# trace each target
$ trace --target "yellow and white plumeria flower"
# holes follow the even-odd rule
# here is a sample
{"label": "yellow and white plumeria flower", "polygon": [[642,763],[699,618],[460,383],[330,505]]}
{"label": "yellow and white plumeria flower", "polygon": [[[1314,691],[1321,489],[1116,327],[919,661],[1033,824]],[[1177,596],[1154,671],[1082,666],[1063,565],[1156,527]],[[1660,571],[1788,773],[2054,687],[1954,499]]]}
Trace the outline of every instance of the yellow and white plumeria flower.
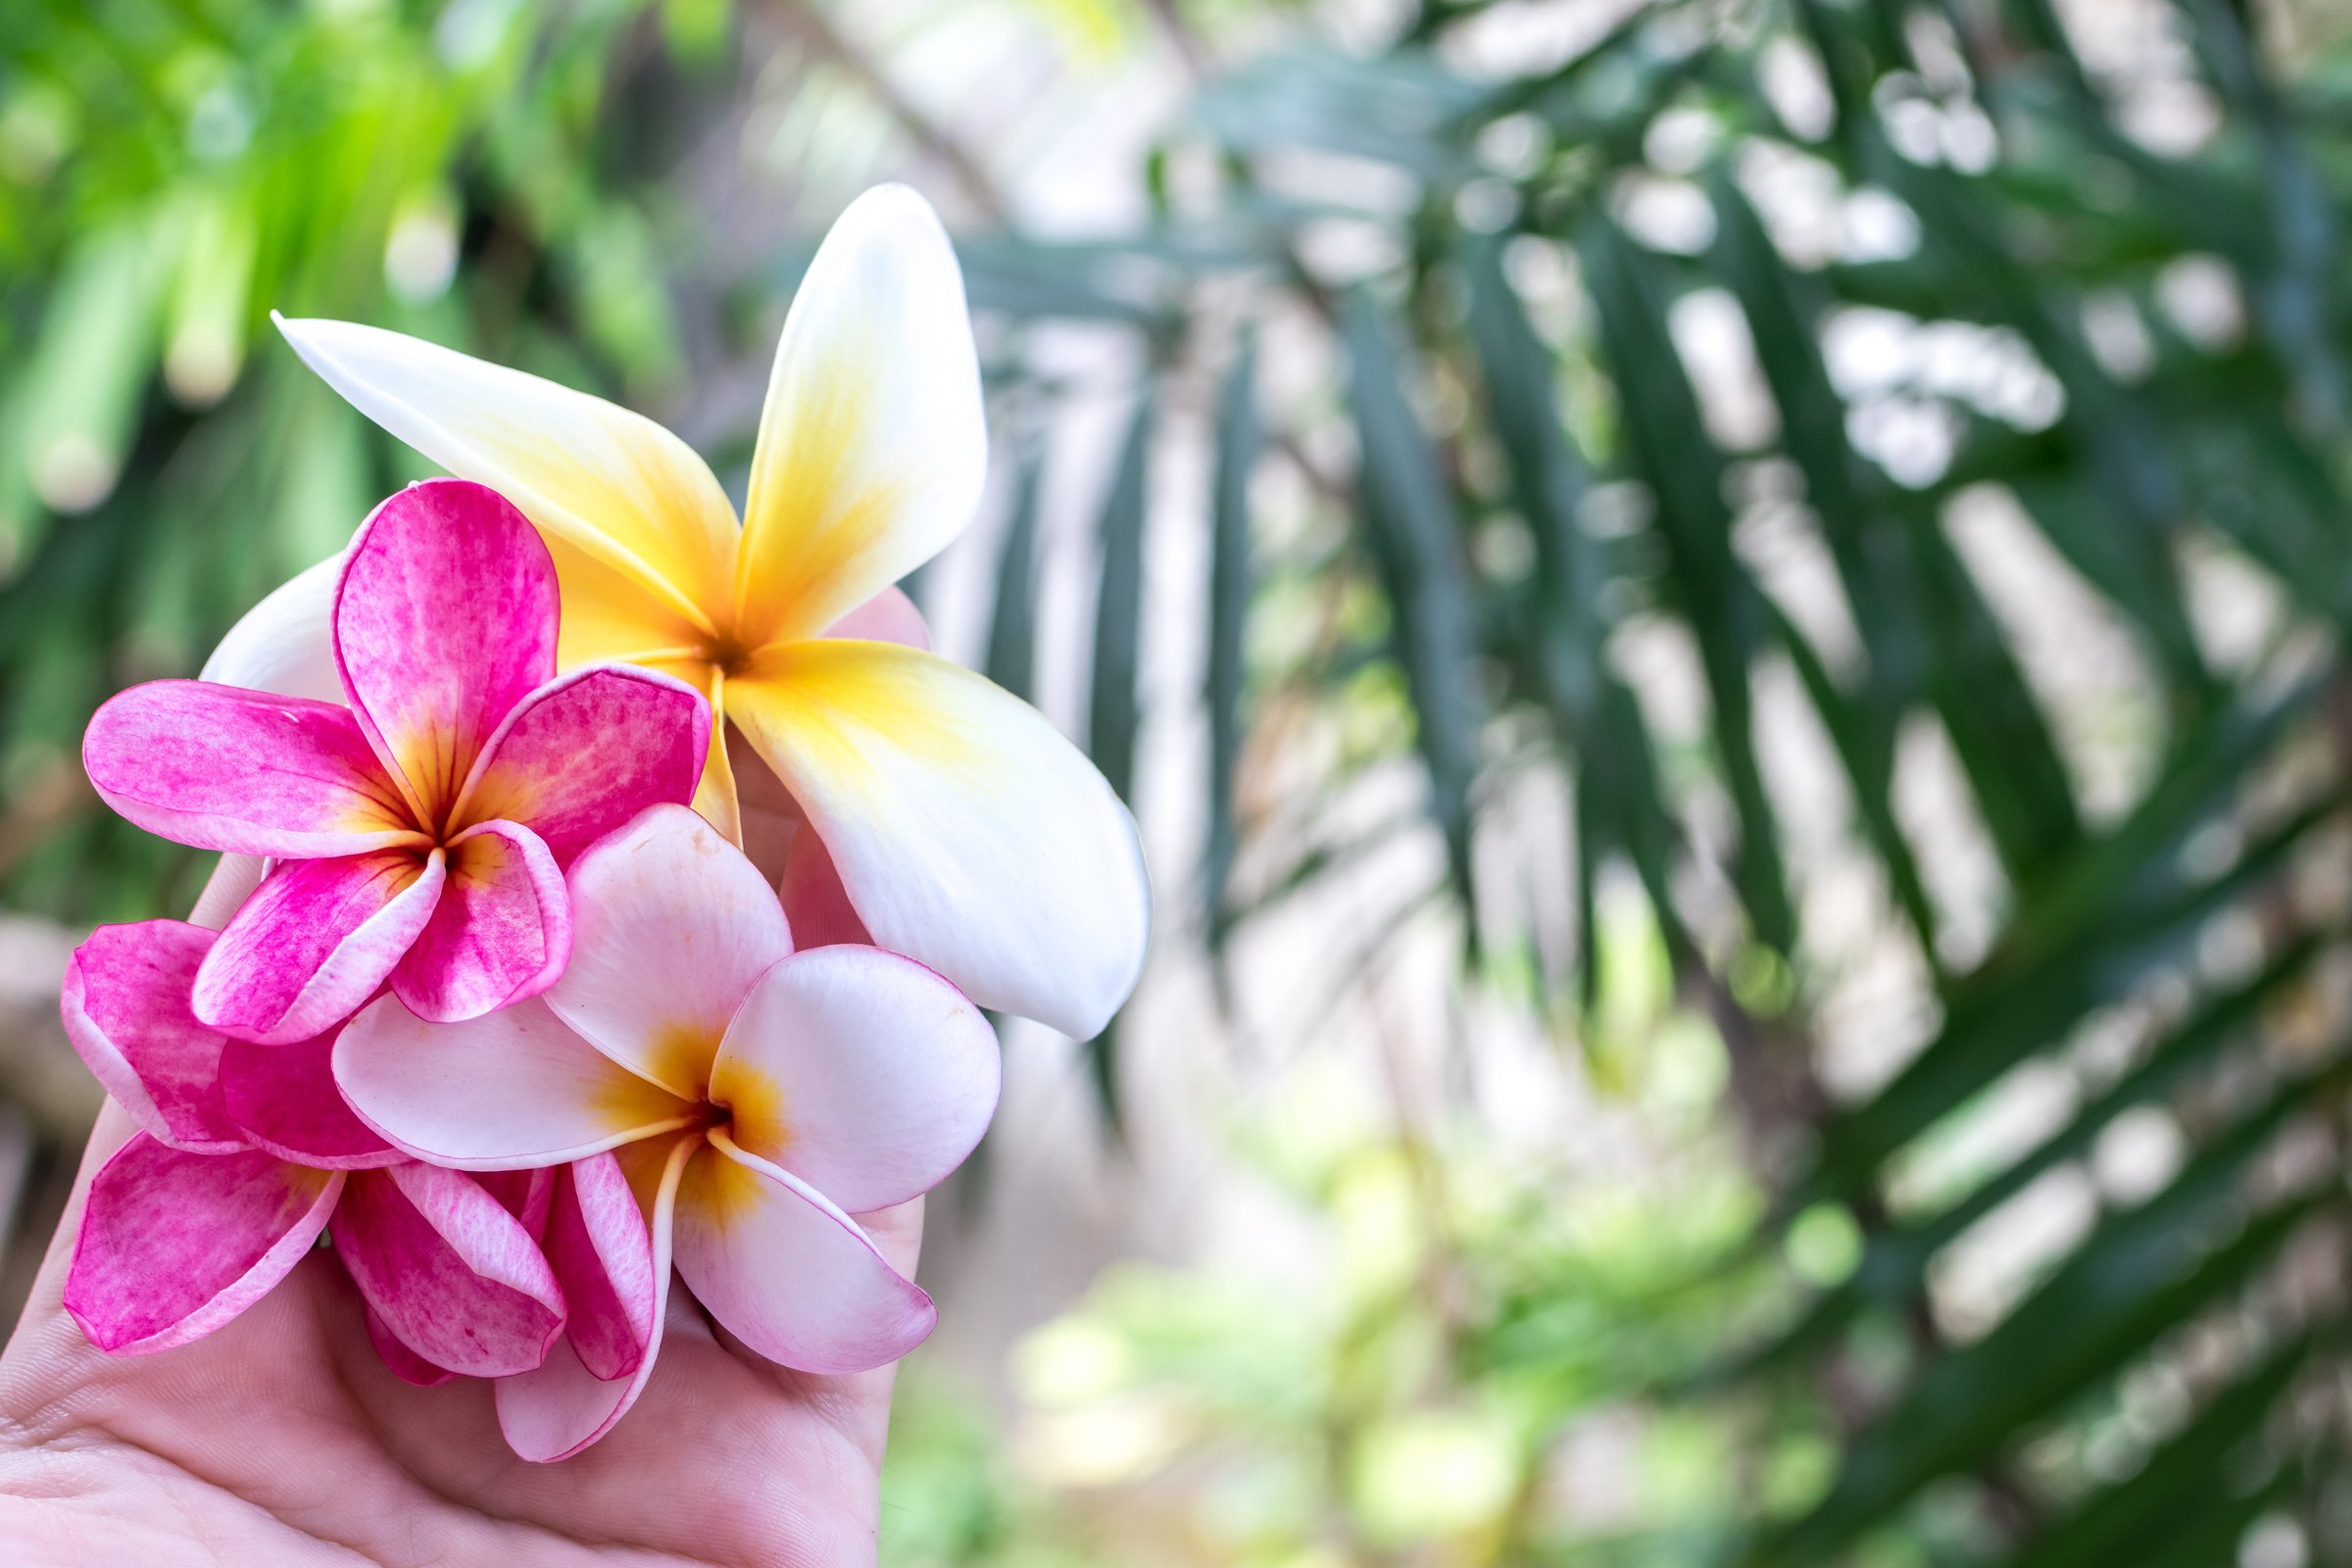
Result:
{"label": "yellow and white plumeria flower", "polygon": [[[917,648],[824,633],[949,543],[967,521],[982,490],[987,449],[977,364],[956,258],[933,212],[913,191],[883,185],[856,201],[824,241],[788,314],[764,406],[741,525],[711,469],[672,432],[611,403],[397,333],[328,319],[279,321],[299,355],[361,412],[451,472],[500,490],[535,523],[555,557],[562,587],[561,667],[616,660],[669,672],[705,693],[718,720],[698,809],[733,838],[741,831],[727,734],[733,728],[787,786],[827,849],[857,914],[875,943],[927,963],[983,1005],[1034,1017],[1080,1038],[1099,1031],[1138,980],[1149,931],[1149,888],[1133,821],[1095,767],[1037,711],[973,672]],[[235,634],[247,656],[316,619],[291,584]]]}

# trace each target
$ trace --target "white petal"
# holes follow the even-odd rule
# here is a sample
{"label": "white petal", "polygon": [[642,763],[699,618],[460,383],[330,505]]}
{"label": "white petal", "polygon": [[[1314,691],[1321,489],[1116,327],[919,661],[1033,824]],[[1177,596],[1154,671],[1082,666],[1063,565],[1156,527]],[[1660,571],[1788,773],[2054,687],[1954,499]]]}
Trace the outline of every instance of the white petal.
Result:
{"label": "white petal", "polygon": [[199,680],[342,705],[347,701],[336,669],[331,633],[331,613],[343,557],[339,555],[308,568],[270,593],[232,626],[201,667]]}
{"label": "white petal", "polygon": [[727,1031],[711,1080],[712,1099],[732,1110],[731,1139],[740,1147],[782,1166],[851,1212],[867,1212],[904,1202],[929,1190],[960,1164],[985,1131],[999,1098],[1000,1064],[995,1037],[984,1015],[942,977],[912,960],[870,947],[841,946],[797,953],[764,974]]}
{"label": "white petal", "polygon": [[385,1139],[416,1157],[449,1167],[489,1170],[556,1164],[683,1126],[692,1108],[604,1055],[568,1029],[539,999],[526,1001],[463,1023],[432,1023],[417,1018],[398,999],[386,996],[360,1013],[336,1040],[332,1064],[337,1085],[357,1114]]}
{"label": "white petal", "polygon": [[690,808],[658,805],[581,854],[568,874],[574,921],[570,961],[545,999],[571,1027],[615,1060],[682,1096],[699,1099],[726,1025],[760,974],[791,952],[791,940],[776,894],[746,858]]}
{"label": "white petal", "polygon": [[918,650],[872,642],[808,641],[764,655],[753,675],[729,682],[728,713],[806,808],[873,942],[935,968],[981,1005],[1033,1017],[1081,1039],[1099,1032],[1136,985],[1151,924],[1149,887],[1134,822],[1099,771],[1037,711],[972,671]]}
{"label": "white petal", "polygon": [[814,635],[934,555],[965,527],[981,494],[987,452],[979,374],[958,267],[952,246],[927,203],[905,186],[883,185],[855,201],[827,235],[794,300],[779,343],[751,473],[737,584],[737,632],[747,646]]}

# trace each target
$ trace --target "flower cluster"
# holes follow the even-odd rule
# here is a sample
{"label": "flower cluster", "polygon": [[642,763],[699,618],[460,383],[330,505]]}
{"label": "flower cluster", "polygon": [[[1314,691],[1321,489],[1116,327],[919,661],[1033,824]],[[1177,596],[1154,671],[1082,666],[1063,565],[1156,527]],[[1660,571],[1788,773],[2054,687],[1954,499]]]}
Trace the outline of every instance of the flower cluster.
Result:
{"label": "flower cluster", "polygon": [[135,686],[100,709],[84,741],[84,765],[104,801],[149,832],[227,856],[215,882],[244,893],[219,927],[166,920],[99,929],[72,958],[62,1007],[74,1048],[140,1128],[92,1181],[64,1302],[93,1344],[118,1354],[165,1350],[220,1329],[322,1247],[348,1275],[385,1365],[412,1384],[487,1377],[509,1445],[534,1461],[576,1453],[622,1417],[654,1372],[673,1278],[748,1351],[809,1373],[857,1372],[904,1355],[934,1324],[931,1299],[890,1265],[857,1218],[915,1199],[961,1163],[994,1114],[1000,1063],[984,1004],[1091,1034],[1127,994],[1141,965],[1149,901],[1132,823],[1096,771],[1033,710],[926,649],[921,619],[890,584],[952,538],[976,501],[985,453],[975,363],[953,251],[919,198],[886,187],[856,203],[821,250],[785,325],[741,525],[711,473],[668,431],[596,399],[396,335],[336,322],[281,322],[299,352],[356,405],[458,476],[411,486],[377,508],[342,557],[281,588],[231,633],[201,679]]}

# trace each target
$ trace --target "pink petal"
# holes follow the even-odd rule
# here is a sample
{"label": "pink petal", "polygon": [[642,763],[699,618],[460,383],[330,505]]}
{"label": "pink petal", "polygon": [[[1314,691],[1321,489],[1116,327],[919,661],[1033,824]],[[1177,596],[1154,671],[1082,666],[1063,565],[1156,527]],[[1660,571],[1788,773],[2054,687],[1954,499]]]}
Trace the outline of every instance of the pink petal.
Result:
{"label": "pink petal", "polygon": [[561,1168],[547,1232],[546,1252],[565,1295],[568,1309],[567,1334],[572,1349],[595,1378],[610,1381],[630,1376],[641,1366],[652,1339],[656,1297],[650,1233],[617,1159],[606,1152]]}
{"label": "pink petal", "polygon": [[454,817],[460,825],[496,818],[526,823],[543,838],[561,866],[589,845],[658,803],[685,805],[692,800],[710,748],[710,710],[701,692],[670,676],[631,665],[599,665],[575,670],[526,696],[483,749]]}
{"label": "pink petal", "polygon": [[822,633],[824,637],[883,641],[925,650],[932,646],[927,623],[919,608],[903,589],[895,585],[886,587],[843,615]]}
{"label": "pink petal", "polygon": [[224,1037],[198,1021],[189,1007],[190,988],[216,933],[176,921],[157,920],[99,928],[75,950],[68,963],[61,994],[61,1014],[70,1041],[101,1084],[152,1137],[167,1145],[193,1152],[227,1153],[248,1146],[222,1105],[217,1080]]}
{"label": "pink petal", "polygon": [[685,1125],[698,1110],[610,1059],[569,1030],[540,998],[463,1023],[443,1025],[421,1022],[394,997],[369,1006],[343,1031],[334,1050],[334,1076],[357,1114],[396,1145],[433,1163],[459,1168],[497,1169],[563,1163]]}
{"label": "pink petal", "polygon": [[[544,1243],[553,1201],[556,1168],[543,1166],[530,1169],[475,1172],[475,1180],[519,1221],[536,1242]],[[559,1284],[563,1283],[559,1268]]]}
{"label": "pink petal", "polygon": [[364,1298],[395,1338],[413,1352],[453,1372],[489,1377],[510,1375],[539,1365],[564,1326],[564,1297],[545,1258],[518,1220],[468,1175],[417,1162],[353,1174],[332,1227],[336,1248]]}
{"label": "pink petal", "polygon": [[1000,1058],[994,1032],[980,1011],[940,976],[907,958],[870,947],[831,947],[796,953],[763,975],[729,1026],[712,1074],[710,1097],[732,1111],[730,1136],[736,1147],[782,1166],[851,1212],[867,1212],[905,1201],[930,1189],[961,1163],[987,1128],[1000,1090]]}
{"label": "pink petal", "polygon": [[759,1354],[790,1367],[824,1375],[869,1370],[902,1356],[929,1336],[937,1314],[927,1294],[892,1269],[855,1220],[790,1173],[727,1144],[723,1133],[713,1133],[710,1147],[692,1158],[679,1193],[675,1222],[677,1268],[691,1290],[712,1316]]}
{"label": "pink petal", "polygon": [[362,1169],[393,1164],[405,1157],[355,1116],[335,1087],[331,1072],[332,1037],[320,1037],[287,1046],[263,1046],[241,1041],[227,1041],[219,1063],[220,1091],[229,1116],[252,1144],[293,1163],[327,1169]]}
{"label": "pink petal", "polygon": [[442,1023],[473,1018],[542,992],[562,972],[571,944],[569,903],[561,872],[544,843],[529,829],[509,821],[479,822],[448,842],[448,883],[429,919],[392,974],[392,990],[419,1016]]}
{"label": "pink petal", "polygon": [[193,1011],[200,1020],[232,1036],[264,1044],[290,1044],[323,1033],[364,1004],[387,979],[433,913],[447,880],[443,853],[437,849],[422,860],[402,851],[279,864],[264,881],[225,928],[199,969],[193,992]]}
{"label": "pink petal", "polygon": [[397,788],[377,761],[350,711],[334,705],[176,679],[135,686],[107,702],[92,719],[83,742],[84,767],[101,798],[125,818],[159,836],[200,848],[294,858],[343,856],[424,840]]}
{"label": "pink petal", "polygon": [[383,761],[407,786],[422,820],[441,822],[483,747],[510,710],[555,673],[559,592],[552,559],[530,523],[497,492],[466,480],[441,479],[416,484],[384,501],[358,530],[338,585],[333,624],[337,665],[362,728]]}
{"label": "pink petal", "polygon": [[310,1250],[345,1184],[343,1173],[303,1169],[257,1151],[211,1156],[174,1151],[140,1132],[111,1158],[92,1182],[64,1293],[64,1305],[93,1344],[111,1353],[135,1354],[171,1348],[213,1333],[269,1292]]}
{"label": "pink petal", "polygon": [[633,1375],[624,1381],[597,1379],[565,1340],[558,1344],[540,1369],[497,1382],[495,1399],[502,1431],[513,1451],[528,1461],[549,1462],[568,1457],[600,1439],[631,1408],[653,1374],[667,1309],[675,1200],[686,1164],[700,1147],[700,1140],[687,1136],[673,1141],[664,1152],[650,1143],[630,1150],[664,1152],[651,1191],[639,1202],[650,1236],[650,1270],[653,1292],[650,1325],[643,1353]]}
{"label": "pink petal", "polygon": [[786,857],[779,893],[795,942],[799,949],[843,945],[872,946],[872,939],[851,902],[836,866],[814,828],[804,822],[793,838]]}
{"label": "pink petal", "polygon": [[727,1022],[760,974],[791,952],[791,936],[776,897],[752,863],[690,808],[659,806],[582,854],[568,873],[575,926],[570,963],[546,1000],[571,1027],[610,1056],[686,1098],[699,1098]]}
{"label": "pink petal", "polygon": [[436,1387],[453,1380],[457,1374],[416,1354],[398,1340],[371,1307],[363,1305],[366,1330],[370,1344],[388,1368],[403,1381],[417,1387]]}

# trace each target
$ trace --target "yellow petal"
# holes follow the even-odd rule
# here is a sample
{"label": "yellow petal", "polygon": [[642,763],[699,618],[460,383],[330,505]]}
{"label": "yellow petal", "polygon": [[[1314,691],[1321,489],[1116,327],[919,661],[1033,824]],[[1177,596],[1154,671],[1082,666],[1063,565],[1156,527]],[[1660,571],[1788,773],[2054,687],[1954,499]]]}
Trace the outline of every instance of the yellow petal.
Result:
{"label": "yellow petal", "polygon": [[827,638],[771,649],[727,686],[729,715],[796,796],[832,857],[850,900],[876,944],[933,967],[980,1004],[1035,1017],[1079,1038],[1096,1034],[1125,998],[1140,974],[1149,929],[1149,889],[1133,821],[1098,771],[1043,715],[972,671],[923,651],[883,643]]}
{"label": "yellow petal", "polygon": [[402,334],[341,321],[280,319],[278,325],[298,354],[338,392],[381,426],[450,471],[500,490],[552,538],[561,539],[632,578],[682,617],[708,633],[730,589],[736,536],[731,506],[709,467],[675,435],[640,416],[594,397]]}
{"label": "yellow petal", "polygon": [[753,464],[737,580],[736,630],[747,649],[814,635],[939,551],[964,527],[979,498],[987,461],[978,368],[957,263],[938,220],[918,195],[889,184],[863,194],[840,219],[820,249],[791,307],[776,358]]}

